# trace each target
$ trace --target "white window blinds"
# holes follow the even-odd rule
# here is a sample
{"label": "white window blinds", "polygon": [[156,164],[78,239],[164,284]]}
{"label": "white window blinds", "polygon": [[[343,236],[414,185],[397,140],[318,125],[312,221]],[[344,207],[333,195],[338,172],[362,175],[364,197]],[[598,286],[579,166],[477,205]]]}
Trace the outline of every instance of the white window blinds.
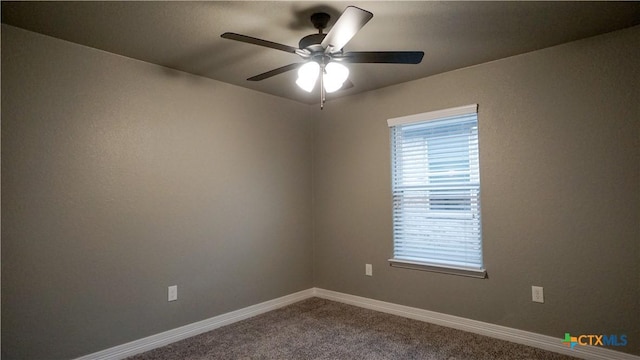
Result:
{"label": "white window blinds", "polygon": [[388,120],[391,131],[394,252],[392,264],[414,265],[436,268],[448,268],[462,272],[484,277],[481,229],[477,105],[467,106]]}

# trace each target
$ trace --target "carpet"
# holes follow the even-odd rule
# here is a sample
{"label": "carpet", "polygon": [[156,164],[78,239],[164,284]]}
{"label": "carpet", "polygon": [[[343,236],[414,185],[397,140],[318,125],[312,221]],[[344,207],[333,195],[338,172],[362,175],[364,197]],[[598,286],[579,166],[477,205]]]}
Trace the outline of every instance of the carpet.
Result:
{"label": "carpet", "polygon": [[568,356],[471,333],[318,298],[311,298],[306,300],[241,321],[153,350],[129,358],[129,360],[151,360],[270,359],[403,359],[454,360],[537,359],[552,360],[575,359]]}

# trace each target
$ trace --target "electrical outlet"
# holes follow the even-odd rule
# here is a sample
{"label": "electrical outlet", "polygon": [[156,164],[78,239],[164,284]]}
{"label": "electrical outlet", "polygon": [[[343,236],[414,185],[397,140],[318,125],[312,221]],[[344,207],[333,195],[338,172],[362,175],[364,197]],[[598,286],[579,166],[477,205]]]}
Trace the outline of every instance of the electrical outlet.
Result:
{"label": "electrical outlet", "polygon": [[168,301],[173,301],[177,300],[177,285],[173,285],[168,287]]}
{"label": "electrical outlet", "polygon": [[532,286],[532,300],[533,302],[544,303],[544,300],[543,287],[539,286]]}
{"label": "electrical outlet", "polygon": [[372,264],[365,264],[365,275],[370,276],[372,276]]}

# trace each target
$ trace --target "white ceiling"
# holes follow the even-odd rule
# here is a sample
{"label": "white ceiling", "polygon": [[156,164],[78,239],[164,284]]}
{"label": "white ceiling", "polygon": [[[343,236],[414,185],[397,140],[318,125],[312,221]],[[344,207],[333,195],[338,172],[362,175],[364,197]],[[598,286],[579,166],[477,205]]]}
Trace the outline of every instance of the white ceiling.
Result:
{"label": "white ceiling", "polygon": [[331,15],[330,27],[348,5],[355,5],[373,13],[374,17],[345,47],[345,51],[385,51],[394,50],[425,51],[424,60],[418,65],[372,64],[350,64],[350,79],[356,86],[330,95],[337,96],[358,93],[535,50],[640,24],[640,2],[505,2],[373,1],[369,2],[307,1],[290,1],[126,2],[6,2],[2,1],[2,22],[62,39],[167,67],[167,76],[180,76],[176,69],[263,92],[307,103],[319,102],[317,90],[311,94],[305,93],[295,85],[295,70],[258,82],[248,82],[245,78],[301,60],[297,55],[221,38],[223,32],[235,32],[296,47],[300,38],[316,32],[308,18],[313,12],[324,11]]}

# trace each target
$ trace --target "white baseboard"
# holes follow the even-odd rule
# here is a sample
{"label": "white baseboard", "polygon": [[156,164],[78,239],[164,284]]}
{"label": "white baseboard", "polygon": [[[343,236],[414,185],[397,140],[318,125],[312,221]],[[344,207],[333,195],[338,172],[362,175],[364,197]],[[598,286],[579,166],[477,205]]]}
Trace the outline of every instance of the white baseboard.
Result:
{"label": "white baseboard", "polygon": [[422,321],[465,331],[546,350],[588,360],[640,360],[640,356],[633,355],[595,346],[577,346],[572,349],[562,344],[562,339],[488,323],[445,314],[361,297],[322,289],[314,288],[314,296],[360,307]]}
{"label": "white baseboard", "polygon": [[258,304],[210,318],[161,333],[114,347],[80,357],[74,360],[119,360],[166,345],[181,340],[230,324],[288,305],[314,296],[314,289],[309,289]]}
{"label": "white baseboard", "polygon": [[562,344],[562,339],[455,316],[386,302],[318,288],[312,288],[292,294],[234,311],[121,345],[80,357],[74,360],[119,360],[181,340],[279,308],[314,296],[360,307],[444,326],[529,346],[567,355],[589,360],[640,360],[640,356],[623,353],[605,348],[593,346],[577,346],[573,350]]}

